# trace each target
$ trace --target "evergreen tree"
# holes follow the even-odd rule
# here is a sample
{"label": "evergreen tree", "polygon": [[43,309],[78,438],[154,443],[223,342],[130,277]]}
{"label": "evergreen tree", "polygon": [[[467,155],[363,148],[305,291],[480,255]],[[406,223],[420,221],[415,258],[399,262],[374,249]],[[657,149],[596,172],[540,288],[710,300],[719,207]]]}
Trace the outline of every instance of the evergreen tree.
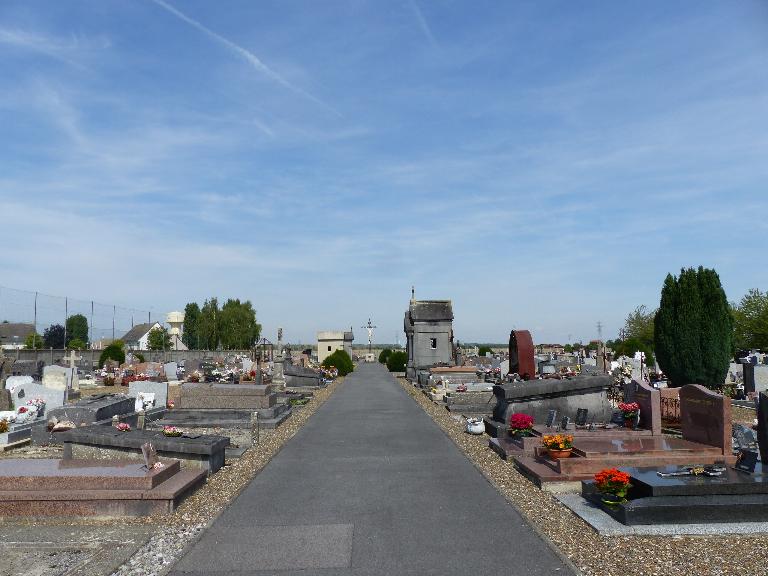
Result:
{"label": "evergreen tree", "polygon": [[198,327],[200,344],[203,349],[210,350],[217,350],[220,339],[218,327],[218,323],[220,314],[217,298],[213,297],[204,302],[200,313]]}
{"label": "evergreen tree", "polygon": [[340,376],[345,376],[354,370],[354,364],[348,353],[343,350],[336,350],[323,361],[321,365],[326,368],[336,367]]}
{"label": "evergreen tree", "polygon": [[182,338],[183,343],[191,350],[199,348],[201,343],[199,341],[199,324],[201,311],[197,303],[191,302],[186,305],[184,311],[185,316],[184,321],[184,328]]}
{"label": "evergreen tree", "polygon": [[54,324],[45,329],[43,336],[44,344],[46,348],[63,349],[65,346],[65,327],[59,324]]}
{"label": "evergreen tree", "polygon": [[733,348],[733,319],[727,299],[718,275],[714,270],[700,267],[698,271],[699,277],[699,291],[702,305],[700,349],[703,373],[703,384],[721,387],[727,375]]}
{"label": "evergreen tree", "polygon": [[86,344],[88,343],[89,339],[88,321],[84,315],[80,314],[74,314],[76,315],[69,316],[66,321],[66,344],[68,348],[71,341],[76,339]]}
{"label": "evergreen tree", "polygon": [[391,355],[392,351],[390,348],[384,348],[380,353],[378,360],[379,363],[386,364],[387,362],[388,357]]}
{"label": "evergreen tree", "polygon": [[689,384],[702,384],[712,388],[721,388],[727,372],[732,346],[733,322],[726,297],[717,274],[714,270],[700,268],[696,270],[691,268],[681,270],[680,277],[676,278],[670,274],[666,278],[662,290],[660,304],[654,319],[654,337],[656,356],[661,369],[667,374],[673,386],[677,387]]}

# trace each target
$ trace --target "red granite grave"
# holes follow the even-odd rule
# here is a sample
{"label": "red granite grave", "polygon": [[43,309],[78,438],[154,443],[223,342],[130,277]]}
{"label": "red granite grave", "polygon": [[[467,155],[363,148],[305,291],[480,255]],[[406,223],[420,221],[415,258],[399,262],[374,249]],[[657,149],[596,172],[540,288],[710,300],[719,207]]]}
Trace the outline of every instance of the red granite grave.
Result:
{"label": "red granite grave", "polygon": [[515,465],[538,485],[543,486],[548,483],[570,483],[588,479],[601,470],[612,467],[651,467],[672,465],[681,466],[700,464],[704,465],[722,462],[733,463],[734,458],[730,453],[730,431],[731,425],[730,402],[719,395],[701,386],[689,385],[680,389],[680,404],[683,438],[660,435],[630,438],[602,438],[581,436],[575,433],[571,458],[552,459],[542,447],[537,447],[533,456],[527,455],[514,457]]}
{"label": "red granite grave", "polygon": [[0,490],[0,517],[15,516],[35,517],[66,516],[110,517],[151,515],[171,513],[183,498],[205,481],[204,470],[181,470],[179,462],[174,460],[164,461],[161,468],[147,470],[144,465],[135,461],[112,460],[0,459],[0,486],[6,489]]}

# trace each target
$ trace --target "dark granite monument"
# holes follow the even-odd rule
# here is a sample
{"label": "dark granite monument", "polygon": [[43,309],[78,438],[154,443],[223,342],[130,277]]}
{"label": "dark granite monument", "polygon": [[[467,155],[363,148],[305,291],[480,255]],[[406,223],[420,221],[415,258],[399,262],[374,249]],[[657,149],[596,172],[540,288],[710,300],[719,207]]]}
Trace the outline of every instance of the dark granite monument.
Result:
{"label": "dark granite monument", "polygon": [[226,447],[230,444],[229,437],[186,433],[178,437],[165,437],[161,431],[149,430],[133,430],[124,432],[110,426],[95,425],[74,429],[61,433],[61,439],[64,445],[64,459],[121,459],[142,457],[142,446],[147,442],[151,443],[161,457],[180,460],[185,468],[203,469],[209,475],[219,470],[224,464]]}
{"label": "dark granite monument", "polygon": [[592,422],[608,422],[614,409],[607,395],[611,385],[611,379],[607,376],[592,376],[558,380],[537,380],[512,382],[494,386],[493,390],[496,400],[492,418],[485,418],[486,432],[493,437],[503,437],[507,435],[509,418],[514,413],[524,413],[533,417],[535,422],[544,423],[550,410],[555,410],[562,416],[575,417],[577,409],[587,409]]}

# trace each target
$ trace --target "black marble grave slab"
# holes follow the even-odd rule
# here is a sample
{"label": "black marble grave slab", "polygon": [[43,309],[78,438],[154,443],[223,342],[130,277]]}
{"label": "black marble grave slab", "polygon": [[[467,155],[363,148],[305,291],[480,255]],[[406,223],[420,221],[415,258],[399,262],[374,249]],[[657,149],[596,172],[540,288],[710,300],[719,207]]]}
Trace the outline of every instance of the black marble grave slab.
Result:
{"label": "black marble grave slab", "polygon": [[621,470],[630,474],[633,487],[630,493],[630,498],[637,498],[667,496],[694,496],[768,494],[768,466],[764,471],[762,466],[758,463],[753,474],[742,472],[729,467],[719,476],[685,476],[663,477],[658,476],[657,472],[673,472],[680,469],[676,466],[668,466],[645,468],[622,467]]}

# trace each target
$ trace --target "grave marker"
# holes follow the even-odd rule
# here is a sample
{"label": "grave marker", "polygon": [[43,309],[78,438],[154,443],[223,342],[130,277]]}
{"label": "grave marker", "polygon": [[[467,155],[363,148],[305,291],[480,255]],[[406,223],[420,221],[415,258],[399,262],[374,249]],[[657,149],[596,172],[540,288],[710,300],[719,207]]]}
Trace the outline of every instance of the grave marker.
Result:
{"label": "grave marker", "polygon": [[586,425],[588,414],[588,409],[583,408],[579,408],[576,415],[575,422],[576,426],[582,426]]}
{"label": "grave marker", "polygon": [[654,435],[661,434],[662,425],[661,420],[661,396],[660,391],[643,382],[633,382],[629,386],[634,388],[634,401],[640,406],[639,421],[640,427],[651,430]]}
{"label": "grave marker", "polygon": [[683,439],[720,448],[724,456],[730,456],[732,451],[731,442],[731,400],[700,385],[686,385],[679,389],[681,424]]}
{"label": "grave marker", "polygon": [[549,410],[546,422],[546,426],[549,428],[553,427],[555,420],[556,422],[557,414],[557,410]]}

